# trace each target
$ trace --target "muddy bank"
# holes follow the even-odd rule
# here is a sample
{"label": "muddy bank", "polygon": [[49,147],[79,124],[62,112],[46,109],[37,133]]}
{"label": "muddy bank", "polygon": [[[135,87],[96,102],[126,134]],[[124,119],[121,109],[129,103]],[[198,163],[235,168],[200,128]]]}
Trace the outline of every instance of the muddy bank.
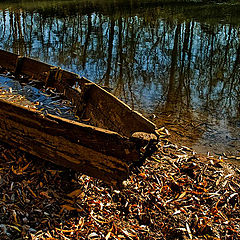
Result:
{"label": "muddy bank", "polygon": [[199,114],[199,118],[192,118],[191,113],[184,112],[183,116],[179,116],[173,113],[166,113],[156,114],[153,119],[152,119],[157,126],[163,126],[167,128],[169,132],[169,139],[173,142],[182,145],[190,147],[195,151],[202,154],[215,156],[216,158],[220,158],[227,162],[238,165],[240,168],[240,150],[239,131],[235,128],[227,125],[223,120],[219,119],[214,119],[210,121],[204,114]]}

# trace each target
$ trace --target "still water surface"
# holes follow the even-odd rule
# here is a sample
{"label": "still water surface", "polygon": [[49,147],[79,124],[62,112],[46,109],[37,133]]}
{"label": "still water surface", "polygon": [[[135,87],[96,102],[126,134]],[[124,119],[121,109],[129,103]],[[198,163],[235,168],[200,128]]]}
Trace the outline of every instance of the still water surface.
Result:
{"label": "still water surface", "polygon": [[33,1],[29,0],[18,3],[0,3],[0,48],[38,59],[77,73],[111,89],[112,93],[157,123],[159,127],[164,125],[169,129],[175,139],[193,147],[198,151],[240,156],[240,150],[240,8],[240,3],[182,4],[166,4],[155,1],[105,1],[48,1]]}

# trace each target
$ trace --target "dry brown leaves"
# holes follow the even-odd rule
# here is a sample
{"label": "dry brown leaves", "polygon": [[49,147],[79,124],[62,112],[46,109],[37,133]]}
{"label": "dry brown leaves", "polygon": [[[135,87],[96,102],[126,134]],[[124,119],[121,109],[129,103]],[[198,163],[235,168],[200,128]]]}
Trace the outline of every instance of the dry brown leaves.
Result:
{"label": "dry brown leaves", "polygon": [[2,144],[0,146],[0,239],[119,239],[205,239],[240,239],[240,211],[239,207],[240,199],[240,188],[239,169],[233,169],[221,160],[210,157],[198,156],[186,147],[179,148],[166,140],[162,140],[159,144],[158,150],[138,171],[132,172],[124,187],[121,191],[112,189],[99,180],[67,170],[27,155],[20,151]]}

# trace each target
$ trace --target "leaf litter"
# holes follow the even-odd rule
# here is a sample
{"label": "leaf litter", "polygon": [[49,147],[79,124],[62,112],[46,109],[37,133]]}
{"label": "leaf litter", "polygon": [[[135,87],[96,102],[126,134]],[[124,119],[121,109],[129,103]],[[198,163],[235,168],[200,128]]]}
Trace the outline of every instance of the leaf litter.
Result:
{"label": "leaf litter", "polygon": [[0,239],[104,239],[108,240],[113,239],[121,240],[126,239],[134,240],[147,239],[236,239],[240,239],[240,185],[239,170],[236,166],[230,165],[223,160],[210,156],[199,155],[187,147],[179,147],[171,142],[166,137],[162,137],[158,145],[158,150],[140,167],[132,170],[128,179],[124,183],[123,189],[117,190],[94,178],[55,165],[36,158],[7,145],[0,143],[0,185],[1,189],[0,198]]}

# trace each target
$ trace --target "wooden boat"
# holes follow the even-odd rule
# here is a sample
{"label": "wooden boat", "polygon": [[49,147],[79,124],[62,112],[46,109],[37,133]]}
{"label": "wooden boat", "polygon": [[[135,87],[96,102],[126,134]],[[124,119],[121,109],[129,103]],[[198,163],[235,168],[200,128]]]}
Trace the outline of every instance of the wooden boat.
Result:
{"label": "wooden boat", "polygon": [[5,69],[12,72],[16,75],[21,74],[25,75],[42,82],[46,86],[54,88],[72,102],[75,106],[79,117],[89,118],[94,126],[48,114],[44,114],[40,111],[17,105],[6,100],[0,99],[0,141],[6,142],[42,159],[50,161],[55,163],[101,179],[108,183],[116,186],[128,177],[129,167],[132,164],[143,162],[147,154],[157,141],[157,136],[156,129],[154,124],[109,93],[96,84],[76,74],[30,58],[24,57],[0,49],[0,66]]}

